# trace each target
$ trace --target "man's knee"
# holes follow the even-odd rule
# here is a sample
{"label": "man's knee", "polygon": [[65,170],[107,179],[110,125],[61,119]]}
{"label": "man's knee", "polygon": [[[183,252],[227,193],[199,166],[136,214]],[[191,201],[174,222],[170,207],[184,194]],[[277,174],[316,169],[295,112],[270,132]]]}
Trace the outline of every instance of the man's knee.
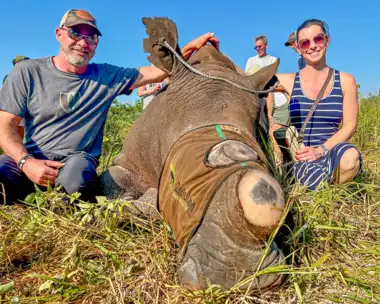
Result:
{"label": "man's knee", "polygon": [[358,150],[355,148],[351,148],[344,152],[339,165],[341,172],[357,171],[359,169],[360,165],[360,156]]}
{"label": "man's knee", "polygon": [[97,163],[90,157],[82,154],[72,156],[65,161],[65,166],[61,170],[56,181],[56,186],[62,186],[67,193],[70,194],[77,192],[81,193],[83,197],[87,197],[93,195],[95,196],[99,188],[97,175],[96,170]]}

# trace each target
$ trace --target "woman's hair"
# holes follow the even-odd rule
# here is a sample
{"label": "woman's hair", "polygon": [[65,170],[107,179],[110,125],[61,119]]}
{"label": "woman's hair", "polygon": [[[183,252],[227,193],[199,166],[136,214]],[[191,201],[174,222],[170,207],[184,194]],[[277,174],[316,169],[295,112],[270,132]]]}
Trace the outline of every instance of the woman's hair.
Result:
{"label": "woman's hair", "polygon": [[298,42],[299,32],[303,29],[313,25],[317,25],[321,27],[322,29],[322,30],[327,37],[331,37],[330,36],[328,25],[326,22],[318,19],[309,19],[305,21],[297,28],[296,33],[296,39]]}

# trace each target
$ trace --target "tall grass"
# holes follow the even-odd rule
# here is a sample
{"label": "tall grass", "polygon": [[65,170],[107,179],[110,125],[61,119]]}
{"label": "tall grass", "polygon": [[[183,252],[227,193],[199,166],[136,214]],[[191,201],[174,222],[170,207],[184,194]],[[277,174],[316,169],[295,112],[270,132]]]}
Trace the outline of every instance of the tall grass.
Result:
{"label": "tall grass", "polygon": [[[357,132],[352,141],[362,150],[364,157],[363,175],[353,182],[345,185],[326,185],[324,191],[310,192],[296,185],[286,185],[287,210],[281,227],[271,238],[281,243],[290,265],[265,271],[287,273],[287,279],[281,289],[255,295],[238,290],[239,284],[229,290],[222,290],[219,286],[211,285],[208,289],[196,292],[188,292],[179,285],[176,274],[178,249],[170,233],[162,221],[141,219],[128,212],[129,202],[98,200],[97,205],[82,202],[78,205],[71,204],[78,196],[69,197],[53,191],[31,194],[24,205],[4,206],[0,208],[0,303],[15,303],[380,303],[380,157],[378,153],[380,146],[380,99],[370,98],[361,102],[360,118]],[[121,142],[113,142],[102,157],[106,166],[120,147]],[[105,134],[108,136],[122,128],[122,118],[113,126],[111,120]],[[256,276],[262,275],[264,271],[257,271]],[[118,113],[116,117],[128,117]]]}

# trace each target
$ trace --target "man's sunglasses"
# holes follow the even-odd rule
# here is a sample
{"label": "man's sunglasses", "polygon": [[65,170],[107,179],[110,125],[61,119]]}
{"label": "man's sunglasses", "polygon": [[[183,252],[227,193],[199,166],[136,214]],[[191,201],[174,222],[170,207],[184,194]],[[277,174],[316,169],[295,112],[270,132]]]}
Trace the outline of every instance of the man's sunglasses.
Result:
{"label": "man's sunglasses", "polygon": [[[324,44],[326,40],[326,35],[324,34],[318,34],[312,39],[316,45],[320,46]],[[310,48],[311,44],[311,40],[309,39],[302,39],[298,44],[299,48],[304,51],[308,50]]]}
{"label": "man's sunglasses", "polygon": [[97,34],[89,35],[85,35],[77,32],[70,28],[61,27],[60,29],[65,30],[70,38],[76,41],[79,41],[83,39],[89,44],[96,44],[98,40],[98,36]]}
{"label": "man's sunglasses", "polygon": [[260,49],[264,49],[266,47],[264,46],[255,46],[254,49],[256,50]]}

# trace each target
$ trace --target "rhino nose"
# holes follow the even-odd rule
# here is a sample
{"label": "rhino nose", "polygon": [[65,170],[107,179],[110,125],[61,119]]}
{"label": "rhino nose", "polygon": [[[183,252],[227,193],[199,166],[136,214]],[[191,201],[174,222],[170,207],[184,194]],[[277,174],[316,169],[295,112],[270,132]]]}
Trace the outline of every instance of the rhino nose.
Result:
{"label": "rhino nose", "polygon": [[283,190],[275,179],[265,172],[256,170],[250,170],[240,180],[238,187],[238,196],[244,212],[244,215],[251,224],[262,227],[269,227],[275,225],[280,221],[285,206]]}

